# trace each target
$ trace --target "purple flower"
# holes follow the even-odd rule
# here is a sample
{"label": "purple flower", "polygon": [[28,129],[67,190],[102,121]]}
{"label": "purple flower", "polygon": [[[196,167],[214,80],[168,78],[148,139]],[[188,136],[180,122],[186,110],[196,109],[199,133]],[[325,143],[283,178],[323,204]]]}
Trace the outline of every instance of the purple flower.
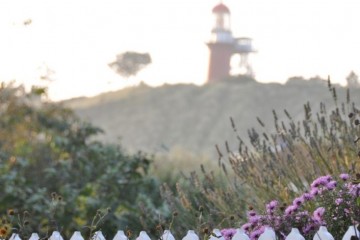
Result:
{"label": "purple flower", "polygon": [[[308,201],[313,199],[314,197],[315,196],[310,193],[304,193],[302,196],[302,199],[303,197],[304,201]],[[312,189],[315,190],[317,189]]]}
{"label": "purple flower", "polygon": [[340,173],[340,177],[343,181],[347,181],[350,177],[349,174],[343,173],[341,175]]}
{"label": "purple flower", "polygon": [[315,230],[316,228],[317,227],[313,224],[309,224],[307,225],[303,228],[304,235],[305,234],[307,234]]}
{"label": "purple flower", "polygon": [[256,212],[254,210],[250,210],[250,212],[249,210],[247,214],[249,218],[250,217],[256,216]]}
{"label": "purple flower", "polygon": [[358,185],[350,185],[349,188],[349,192],[351,195],[356,197],[360,195],[360,184],[356,184]]}
{"label": "purple flower", "polygon": [[300,206],[304,201],[304,199],[301,195],[301,197],[295,198],[293,202],[293,205],[298,206]]}
{"label": "purple flower", "polygon": [[249,217],[249,222],[255,224],[257,224],[259,222],[260,218],[260,216],[257,215]]}
{"label": "purple flower", "polygon": [[328,183],[332,180],[332,177],[329,175],[325,176],[322,176],[314,180],[312,184],[311,183],[311,188],[315,188],[326,185]]}
{"label": "purple flower", "polygon": [[337,198],[335,201],[336,205],[340,205],[343,201],[343,199],[341,198]]}
{"label": "purple flower", "polygon": [[329,190],[332,190],[336,188],[337,184],[337,182],[335,181],[330,181],[330,182],[326,184],[326,188]]}
{"label": "purple flower", "polygon": [[248,223],[244,224],[241,228],[246,232],[250,232],[249,231],[252,225],[252,223]]}
{"label": "purple flower", "polygon": [[317,188],[313,188],[312,190],[311,188],[310,194],[314,197],[318,195],[319,194],[319,190]]}
{"label": "purple flower", "polygon": [[278,205],[278,201],[274,200],[272,201],[266,205],[266,209],[268,214],[274,213],[273,212]]}
{"label": "purple flower", "polygon": [[285,215],[286,215],[288,216],[297,211],[298,207],[297,205],[292,205],[288,206],[285,210]]}
{"label": "purple flower", "polygon": [[259,228],[261,229],[254,230],[254,231],[250,233],[250,238],[251,240],[255,240],[258,239],[261,234],[265,231],[264,227]]}
{"label": "purple flower", "polygon": [[221,233],[225,240],[231,240],[234,235],[235,235],[236,231],[237,230],[233,228],[229,228],[227,229],[223,229],[222,228]]}
{"label": "purple flower", "polygon": [[320,207],[316,209],[313,214],[313,219],[319,222],[323,221],[322,220],[323,214],[324,216],[325,209],[324,207]]}

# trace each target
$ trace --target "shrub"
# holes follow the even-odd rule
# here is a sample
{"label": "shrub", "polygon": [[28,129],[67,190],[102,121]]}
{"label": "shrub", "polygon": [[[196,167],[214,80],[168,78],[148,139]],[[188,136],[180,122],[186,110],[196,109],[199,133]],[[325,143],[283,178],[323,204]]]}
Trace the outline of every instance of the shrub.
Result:
{"label": "shrub", "polygon": [[[81,230],[88,235],[90,230],[81,226],[88,225],[98,229],[99,225],[91,225],[91,220],[95,217],[106,215],[108,222],[101,227],[105,234],[112,234],[119,228],[130,228],[135,231],[146,229],[142,223],[140,217],[142,213],[141,206],[150,205],[159,209],[163,208],[158,189],[159,184],[157,179],[147,174],[152,161],[147,155],[140,153],[133,155],[128,155],[121,147],[102,143],[93,139],[95,135],[102,133],[100,129],[77,118],[72,111],[63,107],[59,104],[46,101],[42,95],[44,91],[35,88],[30,92],[25,91],[22,86],[8,85],[2,84],[0,91],[0,184],[2,191],[0,197],[0,212],[5,213],[8,208],[16,209],[16,217],[22,217],[26,210],[27,232],[21,232],[24,236],[32,231],[37,231],[44,235],[53,230],[63,231],[62,234],[66,237],[75,230]],[[151,225],[147,228],[155,228],[155,225]],[[106,214],[108,207],[110,212]]]}

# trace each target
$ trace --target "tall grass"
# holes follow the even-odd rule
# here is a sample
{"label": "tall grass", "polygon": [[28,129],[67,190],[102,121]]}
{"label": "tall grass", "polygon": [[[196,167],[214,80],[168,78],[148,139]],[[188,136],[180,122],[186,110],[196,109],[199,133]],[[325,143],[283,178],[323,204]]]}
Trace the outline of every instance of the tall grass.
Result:
{"label": "tall grass", "polygon": [[[344,172],[355,173],[359,171],[357,142],[359,134],[359,111],[351,101],[349,88],[344,102],[339,102],[336,90],[328,79],[328,88],[334,102],[333,109],[328,109],[324,103],[304,103],[304,116],[302,120],[297,121],[284,109],[285,120],[280,120],[277,112],[272,111],[274,119],[275,132],[269,132],[261,119],[257,118],[260,128],[249,130],[247,140],[238,135],[237,151],[232,151],[226,142],[224,148],[218,147],[218,167],[221,171],[216,174],[202,165],[200,171],[194,171],[180,179],[174,190],[166,182],[161,189],[163,198],[168,204],[171,211],[178,213],[176,219],[172,218],[173,231],[180,233],[187,229],[196,227],[199,233],[206,233],[208,229],[216,227],[237,227],[245,221],[246,210],[250,205],[260,209],[264,208],[264,203],[274,199],[284,203],[288,202],[301,192],[306,191],[313,180],[319,176],[328,174],[337,175]],[[236,123],[231,118],[231,126],[237,135]],[[319,104],[320,110],[315,113],[312,109],[315,104]]]}

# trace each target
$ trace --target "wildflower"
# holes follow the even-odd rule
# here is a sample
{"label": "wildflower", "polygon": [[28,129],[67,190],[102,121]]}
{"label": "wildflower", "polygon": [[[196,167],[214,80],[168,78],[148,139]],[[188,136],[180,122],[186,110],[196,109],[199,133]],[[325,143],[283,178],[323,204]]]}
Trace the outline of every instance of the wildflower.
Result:
{"label": "wildflower", "polygon": [[341,198],[337,198],[335,201],[336,205],[340,205],[343,201],[343,199]]}
{"label": "wildflower", "polygon": [[273,212],[278,205],[278,201],[274,200],[272,201],[266,205],[267,212],[270,214],[272,212]]}
{"label": "wildflower", "polygon": [[247,223],[245,224],[241,227],[245,232],[249,232],[250,229],[252,225],[251,223]]}
{"label": "wildflower", "polygon": [[297,197],[299,198],[295,198],[293,202],[293,205],[298,206],[300,206],[304,201],[303,197]]}
{"label": "wildflower", "polygon": [[250,239],[258,239],[261,234],[266,230],[264,229],[266,228],[262,227],[258,229],[253,231],[253,232],[250,233]]}
{"label": "wildflower", "polygon": [[292,205],[288,207],[285,209],[285,215],[289,216],[290,215],[297,211],[298,207],[297,205]]}
{"label": "wildflower", "polygon": [[233,228],[229,228],[227,229],[223,229],[222,228],[221,233],[225,240],[231,240],[234,235],[235,235],[236,231],[237,230]]}
{"label": "wildflower", "polygon": [[313,188],[312,190],[311,188],[310,194],[314,197],[318,195],[319,194],[319,190],[317,188]]}
{"label": "wildflower", "polygon": [[267,214],[273,216],[274,214],[274,212],[277,206],[278,206],[278,202],[275,200],[271,201],[270,203],[266,204],[266,210]]}
{"label": "wildflower", "polygon": [[251,216],[249,219],[249,222],[255,224],[257,224],[261,218],[259,217],[261,216],[256,215],[255,216]]}
{"label": "wildflower", "polygon": [[248,211],[248,215],[247,213],[248,217],[251,217],[256,216],[256,212],[253,210]]}
{"label": "wildflower", "polygon": [[10,234],[12,228],[11,225],[7,224],[3,225],[0,229],[0,237],[4,238]]}
{"label": "wildflower", "polygon": [[328,190],[332,190],[336,188],[337,182],[335,181],[330,181],[330,182],[326,184],[326,187]]}
{"label": "wildflower", "polygon": [[323,214],[324,216],[325,209],[324,207],[320,207],[316,209],[313,214],[313,219],[319,222],[323,221],[322,220]]}
{"label": "wildflower", "polygon": [[328,183],[332,180],[332,177],[329,175],[325,175],[327,176],[322,176],[314,180],[312,184],[311,185],[312,188],[315,188],[326,185]]}
{"label": "wildflower", "polygon": [[349,176],[349,174],[343,173],[341,175],[340,173],[340,177],[343,181],[347,181],[350,177]]}
{"label": "wildflower", "polygon": [[305,234],[307,234],[315,230],[316,228],[316,226],[312,223],[307,225],[303,228],[304,235]]}
{"label": "wildflower", "polygon": [[303,194],[302,197],[304,200],[305,201],[309,201],[313,199],[314,197],[311,193],[307,193],[307,192]]}

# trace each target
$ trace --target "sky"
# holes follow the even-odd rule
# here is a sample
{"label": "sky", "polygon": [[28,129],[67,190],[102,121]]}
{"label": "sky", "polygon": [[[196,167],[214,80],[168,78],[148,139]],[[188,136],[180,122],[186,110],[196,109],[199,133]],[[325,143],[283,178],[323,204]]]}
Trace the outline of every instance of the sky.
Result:
{"label": "sky", "polygon": [[[190,83],[200,85],[206,82],[209,53],[206,43],[209,39],[213,21],[211,10],[219,1],[215,0],[52,0],[0,0],[0,81],[15,80],[28,86],[35,84],[48,86],[50,99],[57,100],[81,96],[92,96],[100,93],[138,84],[142,81],[151,86],[159,86],[163,84]],[[329,74],[333,82],[345,84],[347,75],[353,70],[360,75],[360,0],[222,0],[231,10],[231,26],[234,37],[253,37],[253,45],[259,51],[250,58],[258,82],[284,82],[290,77],[295,76],[311,77],[316,76],[326,78]],[[108,63],[115,60],[116,55],[126,51],[149,52],[153,62],[136,76],[128,79],[123,78],[108,67]],[[47,68],[53,71],[50,77],[51,81],[44,81],[39,78]],[[29,18],[32,24],[23,25]]]}

